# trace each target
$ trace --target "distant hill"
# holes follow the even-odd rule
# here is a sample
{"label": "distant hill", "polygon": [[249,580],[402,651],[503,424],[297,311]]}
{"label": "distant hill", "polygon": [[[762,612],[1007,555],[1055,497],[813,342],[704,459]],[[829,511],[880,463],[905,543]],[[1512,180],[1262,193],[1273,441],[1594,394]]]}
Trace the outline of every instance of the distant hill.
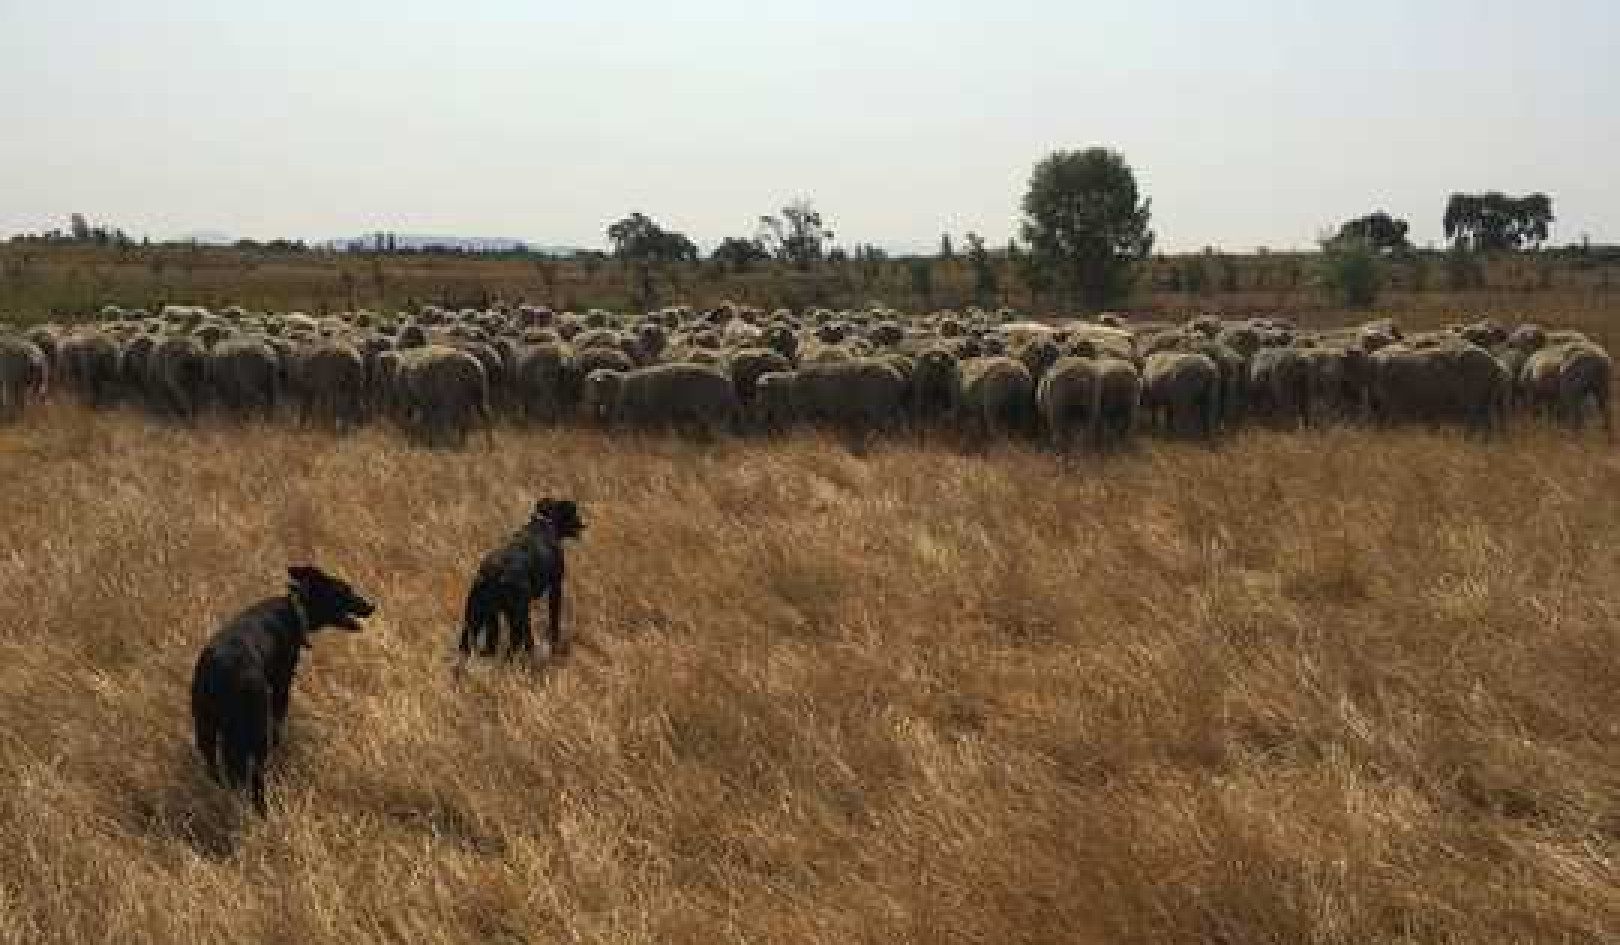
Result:
{"label": "distant hill", "polygon": [[[539,244],[513,238],[410,234],[390,234],[397,249],[409,250],[439,249],[478,253],[493,253],[523,251],[562,256],[570,256],[581,250],[577,247]],[[326,240],[318,245],[337,250],[347,250],[357,246],[369,250],[376,246],[376,234],[364,236]]]}
{"label": "distant hill", "polygon": [[206,230],[198,230],[174,236],[174,242],[192,243],[203,245],[229,245],[235,242],[236,238],[222,231]]}

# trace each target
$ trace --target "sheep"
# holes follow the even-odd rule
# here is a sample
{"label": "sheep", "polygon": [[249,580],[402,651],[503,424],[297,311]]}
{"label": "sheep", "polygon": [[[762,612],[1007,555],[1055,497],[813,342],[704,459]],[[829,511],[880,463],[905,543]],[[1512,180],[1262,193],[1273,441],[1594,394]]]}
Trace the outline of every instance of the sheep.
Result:
{"label": "sheep", "polygon": [[572,350],[561,342],[524,345],[518,352],[514,369],[514,395],[517,407],[524,419],[531,423],[556,423],[565,417],[568,404],[569,377],[572,370]]}
{"label": "sheep", "polygon": [[1009,357],[986,357],[966,361],[961,367],[957,419],[965,434],[978,442],[1032,429],[1035,385],[1030,372],[1023,363]]}
{"label": "sheep", "polygon": [[1591,342],[1566,342],[1543,347],[1529,356],[1522,367],[1520,377],[1526,400],[1533,408],[1555,417],[1566,426],[1578,430],[1582,425],[1586,402],[1590,399],[1596,407],[1604,434],[1612,434],[1609,401],[1612,374],[1612,361],[1606,352]]}
{"label": "sheep", "polygon": [[328,340],[298,349],[289,366],[291,383],[298,396],[301,423],[326,425],[341,433],[350,430],[363,419],[367,374],[364,360],[354,346],[346,342]]}
{"label": "sheep", "polygon": [[624,425],[640,429],[677,429],[708,437],[722,431],[735,429],[739,411],[739,402],[730,378],[716,367],[688,364],[664,364],[625,372],[603,369],[594,370],[586,377],[585,408],[589,415],[610,427]]}
{"label": "sheep", "polygon": [[224,410],[238,418],[257,412],[267,416],[273,412],[282,391],[282,362],[272,346],[255,337],[234,337],[218,343],[207,355],[207,377],[214,396]]}
{"label": "sheep", "polygon": [[1064,357],[1050,369],[1037,386],[1037,404],[1053,447],[1062,452],[1068,451],[1077,432],[1083,433],[1097,450],[1129,440],[1135,424],[1135,411],[1140,395],[1140,377],[1133,363],[1103,355],[1096,358]]}
{"label": "sheep", "polygon": [[913,423],[923,428],[950,422],[955,416],[960,387],[960,363],[948,346],[936,342],[918,352],[913,358],[915,364],[910,387],[910,401],[908,405]]}
{"label": "sheep", "polygon": [[1311,425],[1312,364],[1298,347],[1268,347],[1259,348],[1249,361],[1246,391],[1246,409],[1265,420],[1287,426],[1302,428]]}
{"label": "sheep", "polygon": [[395,371],[396,399],[406,431],[428,445],[463,444],[471,427],[477,423],[492,435],[487,377],[481,363],[475,357],[453,347],[431,345],[400,353]]}
{"label": "sheep", "polygon": [[13,421],[20,417],[30,401],[42,397],[46,392],[48,380],[48,364],[45,353],[34,343],[20,337],[0,337],[0,422]]}
{"label": "sheep", "polygon": [[750,347],[734,351],[726,360],[725,364],[744,415],[751,415],[756,397],[758,378],[766,373],[790,371],[793,367],[788,358],[773,348]]}
{"label": "sheep", "polygon": [[187,422],[195,420],[205,401],[208,379],[208,353],[202,342],[193,335],[167,335],[157,341],[147,357],[148,391],[152,407],[162,416]]}
{"label": "sheep", "polygon": [[76,394],[84,404],[94,407],[110,406],[116,399],[120,383],[120,346],[110,334],[94,329],[76,331],[62,340],[57,351],[64,384]]}
{"label": "sheep", "polygon": [[1477,431],[1504,430],[1511,383],[1504,365],[1488,351],[1458,337],[1416,340],[1385,346],[1371,355],[1371,379],[1370,400],[1375,419],[1382,425],[1404,422],[1460,422]]}
{"label": "sheep", "polygon": [[256,411],[267,416],[275,411],[281,392],[283,374],[281,362],[276,350],[259,338],[238,337],[221,341],[208,353],[207,362],[209,382],[219,406],[240,419]]}
{"label": "sheep", "polygon": [[1105,353],[1096,359],[1096,401],[1093,411],[1093,434],[1096,448],[1103,449],[1128,443],[1136,427],[1136,415],[1142,392],[1142,377],[1135,364],[1129,360],[1115,357]]}
{"label": "sheep", "polygon": [[760,377],[757,384],[762,413],[772,426],[779,429],[796,422],[833,429],[862,444],[872,433],[893,429],[901,419],[905,394],[905,381],[894,367],[875,360],[864,359],[802,365],[797,371],[768,373]]}
{"label": "sheep", "polygon": [[1097,402],[1097,376],[1095,359],[1064,357],[1056,361],[1038,382],[1036,398],[1038,408],[1052,446],[1061,452],[1068,452],[1076,431],[1087,431],[1091,429]]}
{"label": "sheep", "polygon": [[1194,430],[1206,440],[1212,440],[1217,433],[1221,411],[1219,367],[1205,354],[1183,351],[1161,351],[1148,356],[1142,372],[1142,407],[1161,418],[1161,428],[1172,433]]}

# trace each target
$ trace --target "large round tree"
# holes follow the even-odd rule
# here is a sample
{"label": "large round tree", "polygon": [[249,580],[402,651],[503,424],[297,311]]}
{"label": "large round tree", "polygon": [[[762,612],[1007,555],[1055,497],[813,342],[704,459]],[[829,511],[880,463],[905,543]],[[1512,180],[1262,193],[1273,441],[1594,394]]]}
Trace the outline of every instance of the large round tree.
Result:
{"label": "large round tree", "polygon": [[1086,307],[1101,307],[1121,299],[1130,291],[1132,265],[1152,252],[1153,234],[1149,228],[1151,200],[1140,198],[1134,172],[1119,153],[1103,147],[1078,151],[1057,151],[1036,165],[1023,203],[1024,219],[1021,232],[1035,263],[1048,275],[1055,286]]}

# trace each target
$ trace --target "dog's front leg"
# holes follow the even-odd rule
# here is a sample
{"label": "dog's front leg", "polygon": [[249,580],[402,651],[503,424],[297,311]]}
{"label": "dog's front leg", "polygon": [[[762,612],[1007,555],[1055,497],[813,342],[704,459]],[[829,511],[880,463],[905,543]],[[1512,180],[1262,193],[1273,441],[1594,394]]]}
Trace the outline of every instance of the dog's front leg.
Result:
{"label": "dog's front leg", "polygon": [[564,656],[568,653],[568,646],[562,635],[563,593],[563,583],[559,579],[550,589],[548,596],[549,616],[549,624],[548,633],[550,648],[553,655]]}

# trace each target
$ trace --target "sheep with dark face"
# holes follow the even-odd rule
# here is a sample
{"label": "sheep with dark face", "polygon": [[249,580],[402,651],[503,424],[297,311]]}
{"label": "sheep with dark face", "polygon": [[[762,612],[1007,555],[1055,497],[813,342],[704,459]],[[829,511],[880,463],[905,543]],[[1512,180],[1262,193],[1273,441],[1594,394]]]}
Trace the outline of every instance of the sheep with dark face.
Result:
{"label": "sheep with dark face", "polygon": [[1492,319],[1486,319],[1463,326],[1459,333],[1466,340],[1481,347],[1489,349],[1506,343],[1509,337],[1506,329],[1499,323]]}
{"label": "sheep with dark face", "polygon": [[1033,338],[1019,348],[1017,354],[1017,359],[1025,366],[1031,377],[1037,384],[1046,372],[1062,357],[1064,352],[1060,343],[1052,334]]}
{"label": "sheep with dark face", "polygon": [[879,322],[870,329],[867,336],[873,344],[882,347],[891,347],[900,343],[905,336],[905,331],[897,322],[890,320],[885,320]]}
{"label": "sheep with dark face", "polygon": [[743,348],[732,353],[726,361],[726,367],[732,382],[739,404],[745,415],[752,417],[754,404],[756,398],[758,378],[766,373],[785,372],[793,368],[788,358],[772,348]]}
{"label": "sheep with dark face", "polygon": [[1538,350],[1547,344],[1547,333],[1545,329],[1538,325],[1531,323],[1518,325],[1508,336],[1504,344],[1528,354]]}
{"label": "sheep with dark face", "polygon": [[635,333],[637,351],[635,358],[639,365],[644,366],[657,362],[667,348],[669,340],[669,332],[665,326],[655,321],[646,321],[637,326]]}
{"label": "sheep with dark face", "polygon": [[773,349],[792,362],[796,359],[799,346],[799,339],[792,326],[784,322],[774,322],[765,328],[762,338],[764,346]]}
{"label": "sheep with dark face", "polygon": [[262,815],[265,811],[264,770],[274,743],[280,739],[288,714],[292,684],[302,650],[309,646],[310,635],[329,626],[358,632],[357,618],[370,617],[375,607],[342,580],[314,567],[301,566],[288,568],[289,584],[286,595],[264,599],[231,619],[208,641],[195,666],[191,688],[191,706],[196,744],[212,777],[235,789],[250,788],[253,805]]}
{"label": "sheep with dark face", "polygon": [[1215,341],[1235,352],[1241,357],[1246,359],[1251,357],[1261,348],[1261,336],[1259,330],[1246,323],[1226,325],[1216,336]]}
{"label": "sheep with dark face", "polygon": [[840,345],[849,337],[852,331],[852,326],[846,321],[829,321],[816,328],[814,333],[816,340],[826,345]]}

